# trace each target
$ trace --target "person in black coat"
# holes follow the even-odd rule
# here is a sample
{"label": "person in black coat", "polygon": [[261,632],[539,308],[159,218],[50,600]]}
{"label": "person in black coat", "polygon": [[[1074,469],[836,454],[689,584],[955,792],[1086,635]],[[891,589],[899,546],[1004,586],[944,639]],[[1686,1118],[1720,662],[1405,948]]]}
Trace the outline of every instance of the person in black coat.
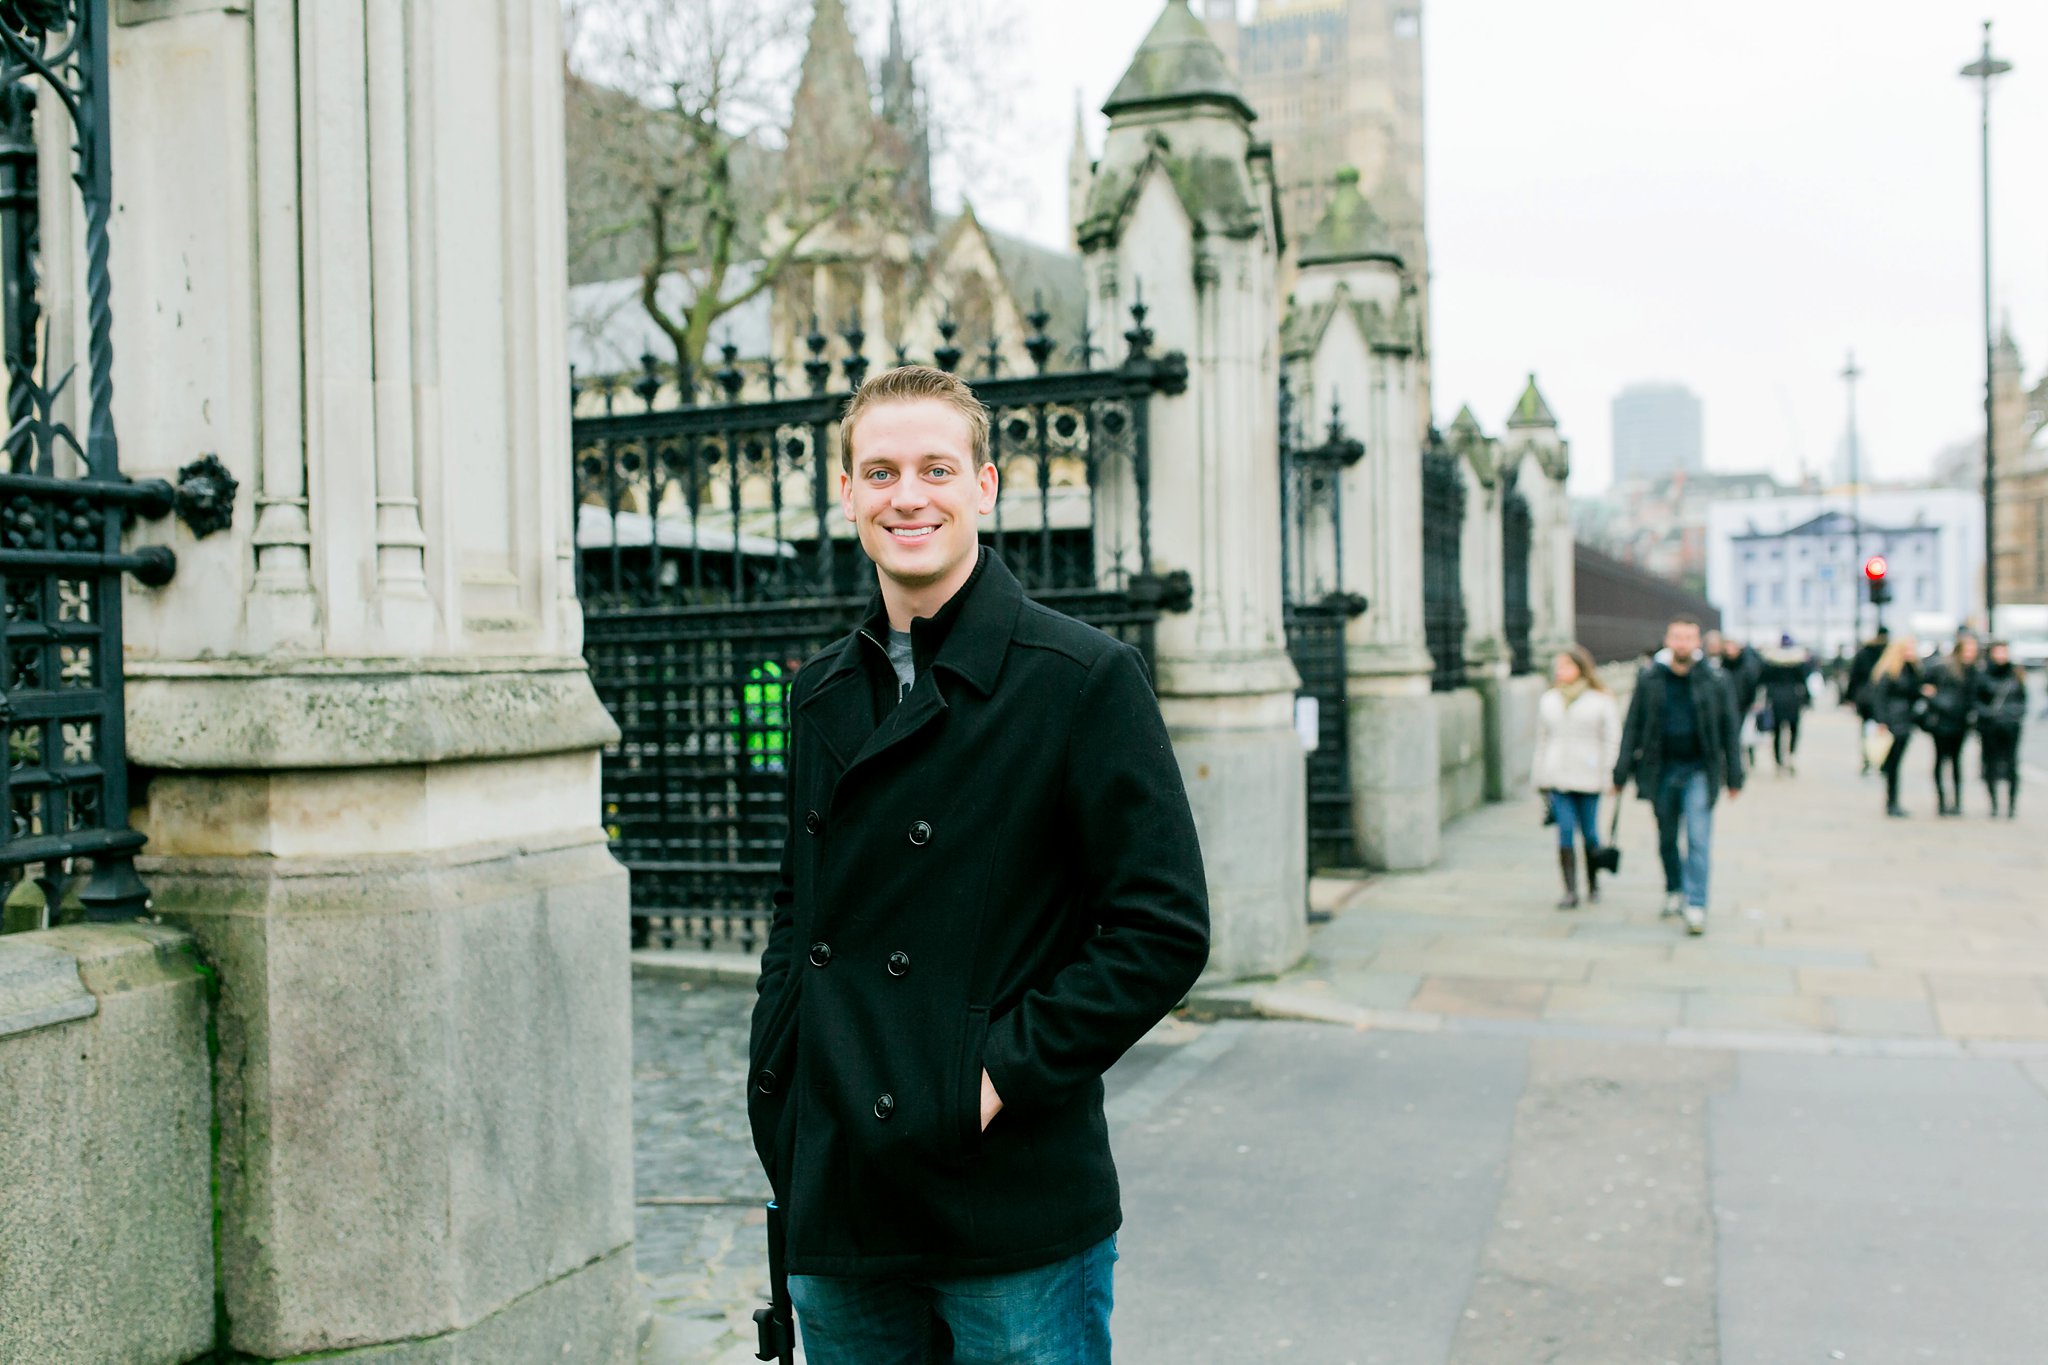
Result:
{"label": "person in black coat", "polygon": [[[1208,957],[1208,908],[1202,861],[1183,781],[1140,655],[1112,637],[1033,602],[976,531],[998,494],[985,411],[963,381],[937,370],[908,366],[869,379],[842,420],[842,502],[878,572],[879,592],[867,623],[805,664],[793,687],[786,847],[750,1037],[750,1123],[785,1224],[790,1293],[812,1365],[915,1359],[950,1341],[941,1358],[1106,1363],[1119,1191],[1103,1108],[1102,1074],[1192,988]],[[1034,1353],[1006,1354],[1008,1339],[1039,1341]]]}
{"label": "person in black coat", "polygon": [[1926,671],[1926,682],[1932,689],[1922,721],[1935,747],[1934,774],[1940,816],[1961,815],[1962,768],[1961,755],[1967,736],[1975,726],[1979,645],[1974,634],[1959,634],[1948,658],[1932,663]]}
{"label": "person in black coat", "polygon": [[1850,661],[1847,673],[1844,700],[1855,709],[1859,719],[1859,758],[1862,774],[1870,771],[1869,749],[1862,742],[1874,721],[1874,697],[1870,684],[1871,676],[1890,643],[1889,630],[1880,625],[1871,639],[1860,645]]}
{"label": "person in black coat", "polygon": [[1778,646],[1763,654],[1760,681],[1770,716],[1774,764],[1779,772],[1796,775],[1796,758],[1802,714],[1810,702],[1809,680],[1815,668],[1811,653],[1796,645],[1789,634],[1781,636]]}
{"label": "person in black coat", "polygon": [[1756,708],[1764,670],[1764,659],[1755,648],[1733,637],[1723,638],[1721,647],[1722,677],[1729,689],[1744,747],[1745,769],[1754,768],[1754,729],[1746,723]]}
{"label": "person in black coat", "polygon": [[1907,749],[1934,688],[1924,680],[1916,639],[1909,634],[1892,638],[1874,669],[1867,687],[1873,720],[1888,732],[1891,743],[1881,766],[1886,786],[1886,814],[1899,819],[1908,814],[1899,804],[1899,772]]}
{"label": "person in black coat", "polygon": [[[1641,799],[1653,803],[1665,878],[1664,916],[1682,915],[1689,934],[1704,932],[1709,889],[1713,806],[1724,787],[1732,800],[1742,789],[1743,771],[1736,717],[1728,688],[1704,663],[1698,622],[1682,616],[1667,626],[1665,646],[1639,675],[1625,721],[1612,786],[1616,796],[1633,776]],[[1682,857],[1678,843],[1683,832],[1685,845]]]}
{"label": "person in black coat", "polygon": [[2015,817],[2019,774],[2018,751],[2028,703],[2024,669],[2012,661],[2008,644],[1996,639],[1988,646],[1986,663],[1975,678],[1975,704],[1983,778],[1989,792],[1992,817],[1999,816],[1999,785],[2006,786],[2006,818]]}

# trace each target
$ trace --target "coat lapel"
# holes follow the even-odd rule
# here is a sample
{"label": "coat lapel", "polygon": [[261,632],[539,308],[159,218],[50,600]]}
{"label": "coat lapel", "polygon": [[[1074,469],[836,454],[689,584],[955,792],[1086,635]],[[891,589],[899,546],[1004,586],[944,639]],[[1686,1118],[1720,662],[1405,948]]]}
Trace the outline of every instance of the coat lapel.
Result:
{"label": "coat lapel", "polygon": [[847,767],[847,771],[873,760],[889,750],[911,739],[933,722],[947,709],[947,703],[939,691],[932,674],[928,673],[917,682],[907,698],[873,730]]}
{"label": "coat lapel", "polygon": [[873,706],[865,678],[856,661],[853,667],[836,669],[800,706],[800,713],[835,759],[842,772],[850,766],[877,729],[873,719]]}

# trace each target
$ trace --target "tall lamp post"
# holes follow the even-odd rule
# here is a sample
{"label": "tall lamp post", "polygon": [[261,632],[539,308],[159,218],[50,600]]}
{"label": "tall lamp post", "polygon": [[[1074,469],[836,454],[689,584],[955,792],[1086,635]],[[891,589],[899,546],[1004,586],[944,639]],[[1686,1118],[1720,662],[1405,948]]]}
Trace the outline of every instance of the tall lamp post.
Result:
{"label": "tall lamp post", "polygon": [[[1860,515],[1860,455],[1856,416],[1856,382],[1861,374],[1850,351],[1842,376],[1847,390],[1847,416],[1846,449],[1852,535],[1852,564],[1863,563]],[[1864,598],[1855,590],[1852,581],[1852,643],[1859,646],[1863,640],[1861,624]]]}
{"label": "tall lamp post", "polygon": [[1989,118],[1990,89],[1993,78],[2010,71],[2013,64],[1992,57],[1990,40],[1991,20],[1983,21],[1983,44],[1980,59],[1961,69],[1961,76],[1978,80],[1981,94],[1982,218],[1982,275],[1985,376],[1984,407],[1984,483],[1985,555],[1984,578],[1987,632],[1995,632],[1996,584],[1995,580],[1996,498],[1994,393],[1994,343],[1992,325]]}

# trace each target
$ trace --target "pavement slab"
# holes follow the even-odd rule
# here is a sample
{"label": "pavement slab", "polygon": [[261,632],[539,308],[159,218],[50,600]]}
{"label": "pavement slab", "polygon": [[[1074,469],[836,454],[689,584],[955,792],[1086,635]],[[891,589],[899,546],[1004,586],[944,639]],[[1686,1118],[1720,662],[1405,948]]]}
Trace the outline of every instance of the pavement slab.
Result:
{"label": "pavement slab", "polygon": [[1373,1035],[1303,1024],[1248,1025],[1241,1041],[1147,1120],[1126,1127],[1115,1138],[1127,1216],[1117,1272],[1116,1360],[1134,1365],[1241,1365],[1270,1360],[1393,1365],[1445,1360],[1473,1280],[1476,1250],[1492,1223],[1526,1070],[1526,1044],[1511,1040]]}
{"label": "pavement slab", "polygon": [[[1321,893],[1334,918],[1312,929],[1308,960],[1262,994],[1257,1014],[1285,1017],[1289,999],[1309,999],[1316,1018],[1346,1022],[1393,1009],[1447,1019],[1534,1018],[1564,1026],[1669,1027],[1716,1034],[1828,1034],[1857,1039],[2048,1042],[2048,908],[2037,889],[2048,884],[2048,818],[2029,808],[2014,822],[1981,818],[1886,820],[1876,780],[1858,776],[1853,718],[1825,710],[1806,724],[1798,777],[1755,774],[1741,798],[1716,809],[1715,892],[1706,936],[1690,940],[1674,920],[1660,919],[1661,881],[1649,812],[1631,797],[1622,817],[1623,874],[1603,879],[1603,901],[1558,913],[1550,837],[1536,826],[1534,798],[1485,807],[1446,829],[1440,865],[1421,872],[1382,875]],[[1303,998],[1292,988],[1312,979],[1319,994]],[[1396,998],[1409,978],[1418,983],[1406,1001]]]}
{"label": "pavement slab", "polygon": [[1709,1206],[1705,1120],[1709,1098],[1732,1082],[1734,1064],[1727,1053],[1674,1054],[1658,1047],[1585,1045],[1546,1041],[1531,1047],[1528,1083],[1517,1109],[1508,1174],[1475,1285],[1448,1358],[1464,1365],[1527,1365],[1598,1360],[1644,1360],[1710,1365],[1717,1359],[1714,1226]]}
{"label": "pavement slab", "polygon": [[2048,1297],[2038,1292],[2038,1267],[2048,1263],[2048,1171],[2039,1156],[2048,1145],[2048,1096],[2018,1067],[2003,1063],[1745,1056],[1738,1060],[1736,1084],[1712,1103],[1713,1200],[1719,1227],[1722,1357],[1730,1365],[1795,1361],[1954,1362],[1970,1365],[2039,1365],[2048,1339]]}

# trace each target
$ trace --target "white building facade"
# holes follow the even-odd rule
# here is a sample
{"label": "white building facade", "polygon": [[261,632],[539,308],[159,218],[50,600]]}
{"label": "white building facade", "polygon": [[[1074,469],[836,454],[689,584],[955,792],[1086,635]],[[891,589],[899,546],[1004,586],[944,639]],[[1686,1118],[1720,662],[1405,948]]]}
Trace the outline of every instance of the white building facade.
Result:
{"label": "white building facade", "polygon": [[1885,624],[1929,636],[1944,635],[1982,613],[1983,515],[1981,503],[1972,494],[1953,489],[1864,491],[1853,510],[1846,495],[1798,495],[1713,506],[1709,511],[1707,553],[1708,597],[1722,609],[1725,632],[1755,644],[1788,634],[1823,658],[1855,647],[1877,624],[1877,611],[1868,604],[1862,565],[1874,554],[1886,557],[1893,601],[1885,608]]}

